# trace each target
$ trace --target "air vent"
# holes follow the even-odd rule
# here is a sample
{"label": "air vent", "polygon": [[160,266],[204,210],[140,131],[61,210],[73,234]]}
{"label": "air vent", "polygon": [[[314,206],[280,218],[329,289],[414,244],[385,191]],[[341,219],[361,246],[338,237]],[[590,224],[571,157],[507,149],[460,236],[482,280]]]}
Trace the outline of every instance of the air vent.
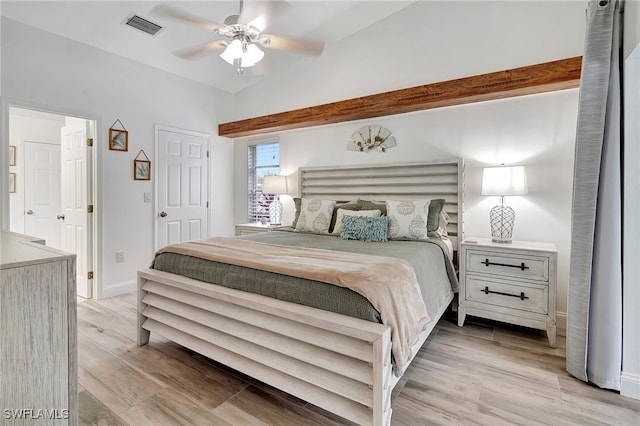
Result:
{"label": "air vent", "polygon": [[163,28],[161,26],[143,18],[135,14],[131,14],[125,19],[124,24],[153,36],[157,35]]}

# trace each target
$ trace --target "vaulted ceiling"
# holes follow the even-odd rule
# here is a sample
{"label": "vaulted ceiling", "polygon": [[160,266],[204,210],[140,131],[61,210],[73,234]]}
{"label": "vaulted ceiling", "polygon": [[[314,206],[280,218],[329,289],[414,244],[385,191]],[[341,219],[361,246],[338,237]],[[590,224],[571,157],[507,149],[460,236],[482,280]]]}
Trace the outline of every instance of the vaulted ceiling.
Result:
{"label": "vaulted ceiling", "polygon": [[[221,60],[214,51],[191,61],[174,55],[178,51],[221,38],[202,28],[186,24],[154,13],[154,7],[163,3],[208,21],[221,24],[227,16],[238,13],[240,1],[210,1],[177,1],[167,2],[145,1],[1,1],[0,8],[2,15],[10,19],[135,60],[154,67],[233,93],[249,87],[264,78],[301,61],[314,59],[303,55],[268,49],[263,62],[239,76],[234,67]],[[291,0],[283,12],[270,18],[265,32],[325,41],[327,49],[332,49],[347,37],[371,25],[384,25],[384,19],[416,1],[319,1]],[[164,27],[157,35],[152,36],[123,24],[132,13]],[[251,0],[246,0],[244,7],[250,6]]]}

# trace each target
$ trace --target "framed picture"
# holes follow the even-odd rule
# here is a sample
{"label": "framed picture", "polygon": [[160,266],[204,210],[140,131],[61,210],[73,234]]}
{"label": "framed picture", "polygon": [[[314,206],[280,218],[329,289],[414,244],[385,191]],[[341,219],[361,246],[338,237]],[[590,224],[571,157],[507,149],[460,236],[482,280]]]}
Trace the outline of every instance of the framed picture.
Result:
{"label": "framed picture", "polygon": [[9,166],[15,166],[16,164],[16,146],[12,145],[9,145]]}
{"label": "framed picture", "polygon": [[9,192],[11,193],[15,193],[16,191],[16,174],[14,173],[9,173]]}
{"label": "framed picture", "polygon": [[151,162],[147,160],[139,160],[135,159],[134,162],[134,180],[150,180],[151,176]]}
{"label": "framed picture", "polygon": [[109,149],[117,151],[128,151],[128,131],[119,129],[109,128]]}

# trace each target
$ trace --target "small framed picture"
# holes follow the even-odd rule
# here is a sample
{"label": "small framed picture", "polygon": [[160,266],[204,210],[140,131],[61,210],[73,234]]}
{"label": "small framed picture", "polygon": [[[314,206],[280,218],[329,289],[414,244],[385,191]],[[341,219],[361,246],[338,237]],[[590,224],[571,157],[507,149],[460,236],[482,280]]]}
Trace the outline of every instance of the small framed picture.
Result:
{"label": "small framed picture", "polygon": [[9,166],[16,166],[16,146],[12,145],[9,145]]}
{"label": "small framed picture", "polygon": [[14,173],[9,173],[9,192],[11,193],[15,193],[16,191],[16,174]]}
{"label": "small framed picture", "polygon": [[128,131],[124,130],[111,128],[109,131],[109,149],[117,151],[128,151]]}
{"label": "small framed picture", "polygon": [[150,180],[151,176],[151,162],[147,160],[139,160],[135,159],[134,162],[134,180]]}

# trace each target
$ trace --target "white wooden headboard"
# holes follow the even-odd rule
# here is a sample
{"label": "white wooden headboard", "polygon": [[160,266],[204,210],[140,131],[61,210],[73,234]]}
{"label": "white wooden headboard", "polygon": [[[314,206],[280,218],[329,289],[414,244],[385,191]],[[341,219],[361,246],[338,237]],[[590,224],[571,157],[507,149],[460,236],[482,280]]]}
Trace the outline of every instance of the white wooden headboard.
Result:
{"label": "white wooden headboard", "polygon": [[448,233],[456,251],[459,243],[464,238],[462,221],[464,184],[464,164],[462,159],[419,163],[322,167],[299,168],[299,192],[301,197],[331,199],[339,201],[347,201],[357,198],[371,200],[433,199],[444,198],[446,211],[449,215]]}

